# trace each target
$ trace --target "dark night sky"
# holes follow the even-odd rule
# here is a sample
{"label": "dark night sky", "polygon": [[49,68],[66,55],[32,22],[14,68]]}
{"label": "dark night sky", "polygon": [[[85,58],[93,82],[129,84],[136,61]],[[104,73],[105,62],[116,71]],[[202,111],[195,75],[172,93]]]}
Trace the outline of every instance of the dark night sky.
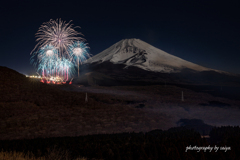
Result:
{"label": "dark night sky", "polygon": [[29,63],[30,53],[36,44],[35,34],[42,23],[50,20],[60,18],[65,21],[73,20],[74,26],[81,26],[78,30],[84,34],[89,45],[91,54],[95,55],[119,41],[128,38],[138,38],[152,45],[169,53],[189,61],[211,68],[236,73],[240,73],[240,8],[240,3],[236,0],[227,1],[205,0],[196,0],[154,1],[140,1],[93,0],[79,1],[61,0],[54,1],[40,0],[17,0],[15,1],[9,0],[7,1],[2,1],[0,5],[0,16],[1,20],[0,25],[1,44],[0,59],[0,66],[5,66],[14,69],[21,73],[28,74],[34,69]]}

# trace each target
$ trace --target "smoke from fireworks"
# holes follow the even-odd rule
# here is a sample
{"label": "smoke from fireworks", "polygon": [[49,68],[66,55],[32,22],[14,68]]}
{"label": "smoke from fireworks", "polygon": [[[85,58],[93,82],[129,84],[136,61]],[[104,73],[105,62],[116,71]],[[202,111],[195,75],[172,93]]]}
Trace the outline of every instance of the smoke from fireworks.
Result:
{"label": "smoke from fireworks", "polygon": [[63,81],[67,81],[74,72],[74,65],[78,66],[79,71],[79,62],[82,64],[83,61],[90,57],[88,52],[89,48],[86,43],[83,42],[85,39],[81,37],[76,37],[83,34],[74,30],[73,25],[69,23],[67,23],[57,19],[56,21],[52,20],[48,22],[43,23],[36,34],[37,39],[38,43],[37,44],[31,53],[32,55],[30,60],[33,65],[37,68],[37,71],[41,73],[43,77],[49,77],[49,79],[53,79],[57,77]]}

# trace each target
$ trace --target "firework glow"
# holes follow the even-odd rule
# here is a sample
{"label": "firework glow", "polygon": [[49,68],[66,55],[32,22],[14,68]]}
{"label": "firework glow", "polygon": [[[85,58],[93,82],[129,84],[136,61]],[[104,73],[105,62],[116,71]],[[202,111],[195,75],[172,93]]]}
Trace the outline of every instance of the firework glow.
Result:
{"label": "firework glow", "polygon": [[[48,22],[43,23],[36,34],[37,40],[37,44],[31,53],[30,63],[33,64],[37,71],[42,77],[41,82],[45,83],[50,83],[57,84],[61,83],[64,84],[71,78],[72,78],[75,73],[75,67],[78,67],[78,75],[79,77],[79,63],[82,64],[86,59],[90,58],[89,48],[85,42],[85,38],[77,37],[83,33],[77,32],[72,26],[74,25],[67,23],[57,19],[56,21],[52,20]],[[74,28],[80,28],[79,26]]]}

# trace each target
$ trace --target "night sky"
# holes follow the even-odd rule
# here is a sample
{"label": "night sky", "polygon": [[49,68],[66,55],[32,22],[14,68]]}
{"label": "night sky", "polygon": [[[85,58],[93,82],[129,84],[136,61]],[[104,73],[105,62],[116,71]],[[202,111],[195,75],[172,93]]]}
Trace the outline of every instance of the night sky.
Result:
{"label": "night sky", "polygon": [[92,55],[98,54],[120,40],[128,38],[138,38],[154,46],[171,54],[200,65],[211,68],[240,74],[240,3],[236,0],[227,1],[205,0],[192,0],[188,1],[182,0],[168,1],[153,1],[149,0],[145,1],[141,1],[91,0],[81,1],[59,0],[55,1],[41,0],[17,0],[15,1],[9,0],[7,1],[1,1],[0,8],[0,16],[1,20],[0,25],[1,44],[0,59],[0,66],[5,66],[24,74],[29,74],[34,71],[33,67],[30,63],[30,53],[36,44],[35,34],[42,23],[50,20],[60,18],[68,23],[71,19],[74,26],[80,26],[82,29],[78,29],[84,36],[91,49],[90,51]]}

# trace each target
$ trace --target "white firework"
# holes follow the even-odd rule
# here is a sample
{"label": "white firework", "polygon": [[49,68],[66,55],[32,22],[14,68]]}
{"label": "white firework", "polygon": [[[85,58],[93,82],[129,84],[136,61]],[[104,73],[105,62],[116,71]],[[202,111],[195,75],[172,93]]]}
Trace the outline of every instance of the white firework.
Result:
{"label": "white firework", "polygon": [[73,24],[69,24],[72,22],[70,20],[67,24],[65,21],[61,21],[61,19],[57,19],[56,21],[51,19],[50,21],[46,22],[43,23],[36,34],[37,39],[36,41],[38,42],[34,49],[31,53],[35,50],[39,50],[42,47],[50,44],[54,46],[58,51],[59,57],[62,57],[69,58],[68,47],[74,43],[76,41],[85,41],[85,39],[81,37],[78,36],[81,35],[83,36],[83,34],[75,30],[75,28],[81,28],[77,26],[73,28]]}

